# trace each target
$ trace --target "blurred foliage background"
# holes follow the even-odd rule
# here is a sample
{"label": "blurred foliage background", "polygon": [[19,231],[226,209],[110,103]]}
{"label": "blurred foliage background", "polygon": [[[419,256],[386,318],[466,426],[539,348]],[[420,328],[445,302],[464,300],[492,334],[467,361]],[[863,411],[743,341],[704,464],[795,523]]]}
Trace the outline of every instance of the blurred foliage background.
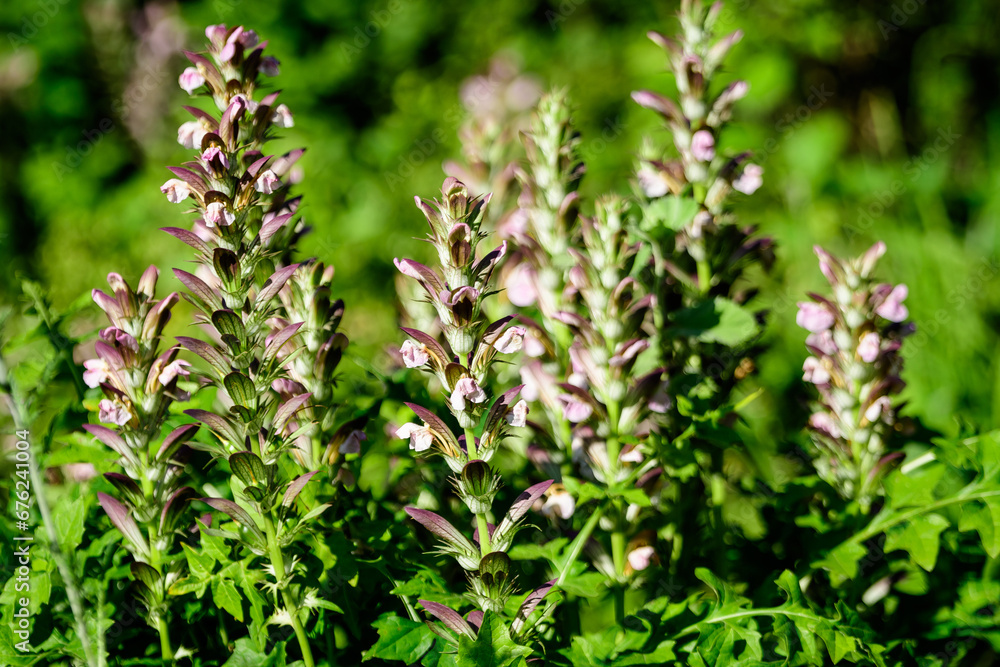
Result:
{"label": "blurred foliage background", "polygon": [[[396,342],[393,257],[426,253],[414,238],[424,231],[412,195],[432,196],[441,183],[441,162],[459,155],[460,87],[500,53],[546,86],[570,88],[588,167],[584,192],[629,191],[636,154],[644,134],[665,142],[656,117],[630,101],[630,90],[672,90],[662,51],[644,37],[647,29],[674,32],[676,3],[605,0],[326,0],[204,0],[176,3],[111,0],[28,0],[0,3],[0,301],[18,299],[20,275],[47,285],[57,308],[104,284],[109,270],[134,280],[149,262],[161,266],[167,286],[176,289],[167,267],[185,265],[189,250],[157,230],[187,219],[157,189],[168,176],[164,166],[189,159],[175,139],[188,97],[176,86],[184,48],[199,50],[207,23],[243,24],[256,30],[282,62],[279,86],[297,121],[275,148],[308,147],[303,166],[304,215],[315,231],[304,242],[305,251],[337,266],[336,288],[347,303],[345,326],[359,356],[375,356],[386,343]],[[760,277],[759,304],[771,310],[767,337],[772,345],[751,381],[768,390],[746,412],[752,417],[744,435],[770,449],[800,431],[808,393],[800,381],[805,332],[794,326],[795,301],[824,284],[810,246],[817,243],[843,254],[858,254],[878,238],[889,244],[882,277],[910,285],[909,307],[920,332],[905,345],[908,408],[904,412],[952,435],[962,419],[985,429],[1000,413],[1000,238],[996,222],[1000,209],[1000,94],[997,89],[1000,7],[994,1],[930,2],[923,0],[732,0],[721,25],[747,33],[730,63],[752,85],[723,144],[734,150],[753,150],[766,171],[764,188],[740,204],[742,218],[778,240],[778,262],[772,275]]]}

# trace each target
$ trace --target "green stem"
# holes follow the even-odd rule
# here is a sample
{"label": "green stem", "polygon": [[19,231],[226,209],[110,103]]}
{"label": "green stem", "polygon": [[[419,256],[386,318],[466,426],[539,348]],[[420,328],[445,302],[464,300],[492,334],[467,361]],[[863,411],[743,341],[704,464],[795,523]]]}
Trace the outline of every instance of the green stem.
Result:
{"label": "green stem", "polygon": [[617,526],[620,522],[616,521],[616,528],[611,534],[612,554],[614,567],[619,580],[615,582],[614,596],[616,624],[620,625],[623,623],[625,614],[625,589],[621,581],[624,575],[626,542],[624,533]]}
{"label": "green stem", "polygon": [[[88,666],[93,667],[99,664],[99,659],[94,654],[86,624],[86,617],[82,602],[82,597],[77,579],[68,559],[59,546],[59,537],[56,532],[50,509],[45,494],[34,451],[27,462],[31,483],[35,490],[35,499],[49,538],[49,548],[64,582],[66,593],[73,615],[77,633],[84,651]],[[19,418],[19,414],[12,411],[16,429],[27,429],[26,425]]]}
{"label": "green stem", "polygon": [[476,514],[477,524],[482,557],[484,557],[492,551],[487,519],[485,514]]}
{"label": "green stem", "polygon": [[[165,662],[173,662],[174,656],[169,635],[169,627],[163,614],[157,612],[156,628],[159,635],[162,657]],[[150,565],[161,574],[161,585],[165,587],[166,573],[162,568],[161,557],[160,553],[156,545],[158,541],[158,533],[154,518],[149,527]],[[158,592],[162,595],[166,592]]]}
{"label": "green stem", "polygon": [[298,606],[291,591],[284,587],[285,569],[284,561],[277,538],[273,521],[270,512],[262,512],[267,542],[271,563],[281,594],[281,598],[288,614],[302,653],[303,661],[306,667],[314,667],[314,661],[308,639],[299,619]]}
{"label": "green stem", "polygon": [[711,269],[707,259],[703,258],[697,260],[697,269],[699,289],[702,295],[707,295],[711,286]]}
{"label": "green stem", "polygon": [[469,461],[478,459],[478,455],[475,436],[471,428],[465,428],[464,432]]}

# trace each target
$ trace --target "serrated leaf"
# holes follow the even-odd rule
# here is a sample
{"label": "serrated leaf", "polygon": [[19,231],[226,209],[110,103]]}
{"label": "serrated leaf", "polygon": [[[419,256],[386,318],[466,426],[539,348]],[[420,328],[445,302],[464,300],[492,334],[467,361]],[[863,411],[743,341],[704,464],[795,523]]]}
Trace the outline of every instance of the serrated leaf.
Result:
{"label": "serrated leaf", "polygon": [[235,585],[231,579],[219,577],[215,577],[212,581],[211,590],[215,604],[228,612],[238,621],[243,622],[243,617],[242,598]]}
{"label": "serrated leaf", "polygon": [[57,511],[53,514],[53,518],[59,540],[59,545],[63,551],[68,553],[76,550],[82,540],[86,515],[86,506],[82,498],[78,498],[72,502],[60,504]]}
{"label": "serrated leaf", "polygon": [[735,347],[747,342],[759,334],[759,326],[753,314],[745,308],[725,298],[718,297],[714,299],[680,311],[675,316],[673,324],[668,333],[674,337],[692,337],[704,342],[720,343],[729,347]]}
{"label": "serrated leaf", "polygon": [[932,571],[936,563],[940,546],[940,533],[950,526],[950,522],[939,514],[924,514],[911,517],[902,528],[896,527],[888,531],[884,548],[886,553],[899,549],[909,552],[912,558],[919,566],[928,571]]}
{"label": "serrated leaf", "polygon": [[378,631],[379,639],[364,655],[363,660],[367,661],[373,658],[401,661],[409,665],[420,660],[421,656],[429,650],[434,643],[436,635],[423,623],[388,614],[382,616],[373,623],[373,627]]}
{"label": "serrated leaf", "polygon": [[203,580],[207,579],[211,576],[215,561],[210,555],[195,550],[188,544],[182,542],[182,546],[191,574],[198,579]]}
{"label": "serrated leaf", "polygon": [[459,646],[457,663],[459,667],[508,667],[533,652],[530,648],[515,643],[511,638],[503,619],[489,611],[484,614],[483,621],[474,641],[462,635],[459,639]]}

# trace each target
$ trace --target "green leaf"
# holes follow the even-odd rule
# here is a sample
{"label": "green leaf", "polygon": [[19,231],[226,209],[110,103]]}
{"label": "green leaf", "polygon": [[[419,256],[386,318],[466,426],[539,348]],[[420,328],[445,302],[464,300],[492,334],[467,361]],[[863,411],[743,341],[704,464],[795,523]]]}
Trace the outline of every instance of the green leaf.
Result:
{"label": "green leaf", "polygon": [[899,549],[909,552],[914,561],[925,570],[932,571],[936,563],[939,550],[939,536],[950,525],[949,521],[939,514],[915,515],[908,520],[902,528],[896,527],[888,532],[884,549],[886,553]]}
{"label": "green leaf", "polygon": [[649,232],[654,236],[661,236],[670,231],[679,231],[690,223],[699,210],[700,206],[693,198],[668,195],[650,202],[645,208],[643,219],[640,226],[645,231]]}
{"label": "green leaf", "polygon": [[960,531],[977,530],[985,551],[990,557],[995,559],[1000,553],[1000,498],[990,497],[981,500],[985,507],[970,504],[963,509],[958,527]]}
{"label": "green leaf", "polygon": [[753,314],[742,306],[722,297],[717,298],[677,312],[672,326],[668,331],[673,337],[692,337],[704,342],[720,343],[729,347],[736,347],[754,338],[759,332],[759,326]]}
{"label": "green leaf", "polygon": [[202,552],[213,559],[217,562],[224,563],[229,560],[229,549],[225,543],[224,539],[216,535],[212,535],[205,531],[206,527],[200,519],[196,519],[199,528],[200,536],[200,543],[202,548]]}
{"label": "green leaf", "polygon": [[856,577],[858,572],[858,561],[867,554],[867,549],[862,545],[853,541],[846,541],[827,553],[825,557],[814,564],[815,567],[821,567],[827,569],[833,578],[835,586],[847,579],[852,579]]}
{"label": "green leaf", "polygon": [[243,622],[243,617],[242,598],[235,585],[231,579],[219,577],[213,578],[211,588],[214,602],[218,606],[227,611],[239,622]]}
{"label": "green leaf", "polygon": [[409,664],[417,662],[433,645],[436,636],[426,624],[389,614],[383,614],[372,626],[378,630],[379,639],[364,655],[363,660],[378,658],[385,660],[397,660]]}
{"label": "green leaf", "polygon": [[213,557],[203,552],[196,551],[186,543],[182,543],[182,547],[184,551],[190,572],[196,578],[200,580],[208,579],[211,576],[215,561]]}
{"label": "green leaf", "polygon": [[64,552],[69,553],[74,552],[81,543],[84,530],[84,525],[87,509],[83,499],[78,498],[72,502],[60,504],[53,516],[54,522],[59,538],[59,545]]}
{"label": "green leaf", "polygon": [[235,648],[229,659],[224,663],[223,667],[283,667],[286,663],[285,641],[278,641],[270,653],[266,653],[257,649],[248,637],[241,637],[235,641]]}
{"label": "green leaf", "polygon": [[514,643],[502,618],[487,610],[475,640],[462,635],[459,639],[458,659],[457,663],[458,667],[507,667],[521,661],[523,657],[532,654],[531,648]]}
{"label": "green leaf", "polygon": [[934,464],[920,467],[910,475],[904,474],[898,469],[894,471],[885,479],[886,496],[889,507],[894,509],[910,506],[918,506],[928,504],[934,501],[933,491],[946,471],[946,466],[939,464]]}

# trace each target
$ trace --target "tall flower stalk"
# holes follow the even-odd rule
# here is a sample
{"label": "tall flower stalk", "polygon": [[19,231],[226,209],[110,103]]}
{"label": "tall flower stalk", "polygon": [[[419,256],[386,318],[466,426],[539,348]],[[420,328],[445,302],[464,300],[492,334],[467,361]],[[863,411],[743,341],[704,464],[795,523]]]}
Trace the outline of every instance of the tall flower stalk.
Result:
{"label": "tall flower stalk", "polygon": [[[452,609],[433,601],[421,600],[422,606],[452,632],[440,631],[462,651],[466,642],[475,639],[479,626],[493,630],[495,618],[503,613],[508,599],[517,589],[508,551],[527,511],[551,484],[551,480],[535,484],[522,493],[495,527],[488,520],[501,483],[498,472],[488,465],[512,427],[524,427],[528,408],[523,400],[515,402],[522,387],[513,387],[492,400],[486,391],[491,368],[498,355],[513,354],[521,349],[525,330],[508,317],[489,323],[484,316],[483,301],[495,293],[493,273],[506,253],[507,243],[481,255],[476,252],[486,235],[480,230],[490,195],[470,197],[466,186],[452,177],[443,181],[441,201],[415,200],[430,225],[429,241],[437,250],[437,266],[432,268],[409,259],[394,260],[400,272],[418,282],[437,312],[445,343],[420,330],[403,328],[408,337],[400,351],[406,366],[431,372],[444,391],[450,413],[461,429],[457,435],[440,416],[425,407],[408,403],[420,421],[402,425],[396,436],[409,439],[412,450],[441,454],[454,476],[451,481],[471,516],[475,528],[471,539],[441,516],[419,508],[407,507],[406,512],[440,539],[439,551],[453,556],[467,573],[470,586],[468,597],[478,609],[465,618]],[[552,586],[551,581],[527,597],[516,617],[503,629],[524,653],[533,628],[528,618]]]}
{"label": "tall flower stalk", "polygon": [[[674,148],[665,154],[646,143],[637,175],[644,217],[638,231],[648,240],[654,258],[651,282],[658,301],[656,320],[660,332],[660,356],[676,391],[686,384],[700,384],[726,396],[733,383],[749,371],[746,348],[758,331],[753,318],[739,309],[754,292],[737,285],[748,265],[771,262],[770,239],[754,237],[755,227],[740,225],[730,209],[733,192],[750,195],[762,185],[763,168],[749,161],[750,153],[728,156],[717,150],[717,144],[736,102],[747,94],[750,86],[743,80],[734,81],[718,93],[713,83],[730,51],[743,37],[739,30],[717,40],[714,29],[722,8],[721,1],[707,6],[699,0],[683,0],[679,14],[681,32],[674,39],[652,31],[648,37],[665,51],[679,92],[676,101],[646,89],[631,94],[636,103],[657,113],[664,120]],[[732,331],[701,333],[699,322],[714,317],[737,322]],[[679,381],[682,374],[689,375],[689,381]]]}
{"label": "tall flower stalk", "polygon": [[905,386],[900,377],[902,362],[899,352],[904,338],[914,332],[914,326],[906,321],[909,312],[903,303],[908,292],[905,284],[893,285],[878,282],[873,275],[877,261],[886,251],[885,243],[878,242],[859,258],[847,261],[839,259],[817,246],[820,268],[833,290],[832,298],[810,293],[810,301],[800,302],[796,323],[810,332],[805,343],[811,354],[803,363],[804,380],[816,386],[819,396],[809,421],[811,438],[815,448],[815,463],[818,473],[845,497],[857,500],[865,514],[881,492],[880,481],[903,458],[903,452],[891,448],[891,438],[897,412],[891,398]]}
{"label": "tall flower stalk", "polygon": [[114,427],[90,424],[83,427],[117,454],[123,473],[111,472],[104,475],[118,492],[118,499],[99,492],[100,505],[125,538],[125,545],[134,558],[131,569],[137,594],[144,604],[147,622],[158,631],[163,660],[173,660],[174,650],[169,634],[169,587],[184,575],[183,562],[172,558],[181,531],[190,527],[189,504],[196,493],[180,483],[188,451],[184,445],[199,428],[192,424],[181,426],[162,438],[161,433],[171,402],[187,400],[189,394],[178,388],[178,381],[189,375],[188,362],[177,358],[179,347],[171,347],[161,352],[161,334],[179,297],[175,292],[158,301],[154,296],[159,271],[153,265],[146,270],[134,291],[118,273],[108,275],[112,296],[95,289],[92,295],[112,324],[101,331],[96,346],[97,358],[85,362],[84,380],[89,387],[100,387],[105,396],[99,406],[99,420]]}
{"label": "tall flower stalk", "polygon": [[335,461],[341,453],[358,453],[363,435],[351,429],[338,441],[325,442],[325,434],[333,429],[329,403],[333,374],[348,339],[336,331],[344,305],[329,298],[332,273],[317,263],[289,264],[296,240],[305,230],[295,217],[301,198],[289,196],[293,165],[304,151],[298,149],[281,156],[267,155],[264,146],[277,129],[293,126],[291,113],[273,92],[256,100],[259,74],[277,76],[279,62],[263,53],[264,45],[253,31],[216,25],[205,30],[210,43],[206,54],[186,53],[193,64],[179,77],[182,89],[209,96],[222,116],[186,106],[196,119],[180,126],[178,142],[199,152],[195,160],[171,169],[175,176],[160,188],[176,204],[190,197],[199,216],[192,230],[169,228],[164,230],[196,249],[197,274],[175,270],[213,343],[182,336],[178,341],[208,364],[204,381],[217,387],[228,406],[221,411],[187,410],[188,415],[209,427],[218,441],[199,445],[216,458],[228,462],[235,499],[205,498],[206,503],[230,516],[238,531],[201,528],[208,534],[239,541],[254,554],[265,557],[275,611],[269,623],[292,626],[307,667],[315,664],[303,622],[311,609],[322,606],[314,590],[296,581],[296,543],[329,504],[301,508],[300,494],[322,463]]}

